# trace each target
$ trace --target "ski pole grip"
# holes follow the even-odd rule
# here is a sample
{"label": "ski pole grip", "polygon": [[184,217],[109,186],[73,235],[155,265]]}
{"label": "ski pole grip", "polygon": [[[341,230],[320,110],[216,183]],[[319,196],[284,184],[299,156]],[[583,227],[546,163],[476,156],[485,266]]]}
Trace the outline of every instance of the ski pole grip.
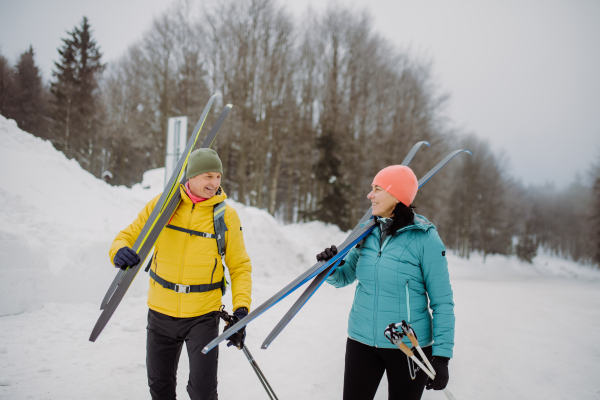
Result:
{"label": "ski pole grip", "polygon": [[419,343],[417,339],[414,335],[415,334],[410,333],[406,335],[409,339],[412,345],[415,347],[419,346]]}
{"label": "ski pole grip", "polygon": [[414,356],[413,352],[409,349],[407,345],[401,341],[398,342],[397,345],[401,351],[403,351],[407,356],[412,357]]}

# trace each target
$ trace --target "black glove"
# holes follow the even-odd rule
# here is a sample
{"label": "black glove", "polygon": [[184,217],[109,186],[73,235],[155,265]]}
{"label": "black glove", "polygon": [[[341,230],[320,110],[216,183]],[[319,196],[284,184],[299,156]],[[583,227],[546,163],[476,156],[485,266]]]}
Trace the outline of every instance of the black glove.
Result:
{"label": "black glove", "polygon": [[137,253],[128,247],[124,247],[119,249],[114,258],[114,263],[115,267],[125,270],[130,266],[134,266],[140,262],[140,258]]}
{"label": "black glove", "polygon": [[434,356],[431,362],[431,364],[436,373],[435,380],[431,380],[429,377],[426,386],[426,390],[441,390],[445,389],[447,385],[449,380],[449,376],[448,367],[449,358],[440,356]]}
{"label": "black glove", "polygon": [[327,248],[322,252],[316,255],[317,261],[327,261],[334,257],[338,252],[338,251],[335,245],[333,245],[329,248]]}
{"label": "black glove", "polygon": [[[234,334],[228,338],[228,347],[233,346],[240,348],[243,348],[246,335],[245,327],[243,327]],[[232,318],[231,316],[232,322],[231,326],[248,315],[248,309],[245,307],[240,307],[234,311]],[[228,328],[226,326],[225,330]]]}

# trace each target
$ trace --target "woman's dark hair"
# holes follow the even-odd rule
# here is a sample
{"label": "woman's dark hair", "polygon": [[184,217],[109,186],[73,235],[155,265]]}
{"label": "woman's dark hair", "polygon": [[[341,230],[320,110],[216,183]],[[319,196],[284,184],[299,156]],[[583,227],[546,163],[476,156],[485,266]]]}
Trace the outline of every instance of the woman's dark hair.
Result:
{"label": "woman's dark hair", "polygon": [[416,208],[411,205],[407,206],[400,202],[399,202],[394,209],[393,214],[393,222],[389,233],[393,235],[397,231],[412,223],[414,219],[414,213],[413,209]]}

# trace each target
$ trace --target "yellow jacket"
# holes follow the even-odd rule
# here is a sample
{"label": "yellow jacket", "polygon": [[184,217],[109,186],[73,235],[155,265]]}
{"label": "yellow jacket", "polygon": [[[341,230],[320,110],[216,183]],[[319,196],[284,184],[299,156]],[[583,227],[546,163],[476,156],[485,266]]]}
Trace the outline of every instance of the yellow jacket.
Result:
{"label": "yellow jacket", "polygon": [[[208,284],[222,281],[224,270],[218,250],[216,239],[206,238],[170,229],[164,228],[156,243],[151,268],[158,275],[169,282],[186,285]],[[232,280],[233,310],[243,306],[250,309],[251,297],[251,263],[244,244],[241,223],[236,211],[227,205],[224,217],[228,230],[225,234],[226,253],[224,258]],[[201,293],[180,293],[164,288],[151,279],[148,295],[148,305],[150,309],[173,317],[184,318],[193,317],[220,310],[222,293],[219,289]],[[194,205],[182,184],[180,188],[182,200],[169,224],[191,230],[210,233],[214,233],[213,212],[214,205],[228,198],[224,192],[209,199]],[[119,249],[125,246],[132,247],[156,204],[160,195],[148,203],[131,225],[119,233],[113,242],[109,252],[111,262]]]}

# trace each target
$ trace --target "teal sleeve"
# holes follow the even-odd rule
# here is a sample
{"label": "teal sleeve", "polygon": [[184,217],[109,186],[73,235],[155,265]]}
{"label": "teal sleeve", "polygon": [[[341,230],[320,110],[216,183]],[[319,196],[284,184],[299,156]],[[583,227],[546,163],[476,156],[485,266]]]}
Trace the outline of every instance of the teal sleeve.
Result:
{"label": "teal sleeve", "polygon": [[354,282],[356,278],[356,267],[360,253],[357,248],[353,248],[347,255],[344,260],[345,261],[343,265],[337,267],[335,271],[327,278],[326,282],[332,285],[337,288],[339,288],[347,286]]}
{"label": "teal sleeve", "polygon": [[455,327],[455,321],[453,295],[452,287],[450,283],[447,259],[445,255],[446,249],[435,229],[429,235],[423,244],[422,267],[427,293],[430,301],[430,307],[433,313],[433,355],[442,356],[452,358],[453,354]]}

